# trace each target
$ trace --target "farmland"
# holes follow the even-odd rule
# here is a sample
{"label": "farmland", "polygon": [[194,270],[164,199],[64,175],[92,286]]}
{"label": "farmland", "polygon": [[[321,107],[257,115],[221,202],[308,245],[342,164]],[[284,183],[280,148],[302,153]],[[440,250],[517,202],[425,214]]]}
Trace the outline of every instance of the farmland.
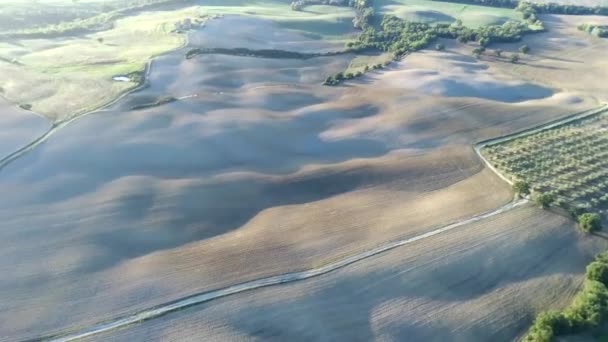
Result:
{"label": "farmland", "polygon": [[608,165],[606,161],[608,138],[608,108],[599,113],[579,120],[502,143],[494,144],[485,147],[482,152],[495,167],[514,181],[522,181],[528,183],[533,191],[550,195],[556,198],[556,205],[568,208],[577,207],[589,211],[605,213],[608,208]]}
{"label": "farmland", "polygon": [[[100,18],[101,1],[81,0],[59,22],[50,20],[0,43],[0,90],[8,102],[0,102],[1,155],[17,155],[0,169],[0,224],[0,341],[11,341],[63,336],[210,292],[310,272],[354,258],[358,261],[300,281],[239,293],[94,336],[91,340],[404,340],[512,340],[522,335],[538,311],[565,308],[583,282],[584,265],[608,243],[597,236],[576,233],[573,220],[513,198],[512,188],[480,159],[474,145],[597,108],[605,98],[605,41],[579,31],[573,23],[596,21],[546,16],[548,32],[529,35],[518,11],[422,0],[376,1],[376,13],[396,15],[394,31],[386,30],[375,37],[404,35],[403,39],[377,39],[386,45],[365,51],[344,48],[364,35],[352,25],[357,12],[346,6],[308,5],[293,11],[288,0],[214,0],[166,3],[129,12],[121,8],[146,2],[106,2],[119,14]],[[537,152],[569,152],[538,170],[513,158],[538,191],[557,192],[560,184],[573,185],[583,196],[565,200],[593,202],[602,190],[601,171],[607,112],[582,121],[529,136]],[[511,53],[526,43],[532,48],[516,65],[486,53],[476,57],[471,53],[483,38],[502,38],[489,46]],[[574,181],[551,184],[554,163],[569,163],[577,168]],[[413,25],[405,32],[400,18],[448,24],[440,27],[469,37],[438,35],[434,27]],[[322,86],[329,74],[368,72],[334,87]],[[482,152],[497,165],[503,158],[497,144]],[[53,133],[24,153],[11,154],[46,132]],[[13,0],[23,5],[1,15],[27,12],[33,2]],[[368,252],[402,241],[410,242],[374,255]],[[69,1],[46,0],[56,11]],[[513,153],[527,153],[527,149],[515,144]],[[574,82],[572,73],[590,82]],[[395,61],[392,48],[404,53]],[[581,193],[596,185],[594,194]],[[369,64],[386,66],[370,70]]]}

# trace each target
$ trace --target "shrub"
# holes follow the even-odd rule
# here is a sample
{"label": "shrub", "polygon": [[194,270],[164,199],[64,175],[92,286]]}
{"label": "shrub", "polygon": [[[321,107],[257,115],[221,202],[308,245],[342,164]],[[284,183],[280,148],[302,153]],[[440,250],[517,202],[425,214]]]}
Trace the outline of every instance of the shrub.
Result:
{"label": "shrub", "polygon": [[440,51],[444,51],[445,49],[445,45],[441,43],[437,43],[439,44],[436,44],[435,49],[436,47],[436,50]]}
{"label": "shrub", "polygon": [[601,230],[601,219],[599,215],[595,213],[584,213],[578,216],[578,224],[580,229],[585,232],[593,232]]}
{"label": "shrub", "polygon": [[511,55],[509,60],[510,60],[511,63],[517,63],[520,59],[519,55],[515,53]]}
{"label": "shrub", "polygon": [[520,52],[524,54],[528,54],[530,50],[530,47],[527,45],[522,45],[519,49]]}

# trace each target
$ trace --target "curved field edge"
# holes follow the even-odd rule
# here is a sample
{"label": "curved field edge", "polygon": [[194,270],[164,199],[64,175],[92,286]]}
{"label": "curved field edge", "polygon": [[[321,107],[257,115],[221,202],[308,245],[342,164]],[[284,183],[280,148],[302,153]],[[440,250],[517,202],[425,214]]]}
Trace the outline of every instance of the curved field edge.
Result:
{"label": "curved field edge", "polygon": [[608,104],[604,104],[597,108],[570,115],[560,119],[551,121],[547,123],[541,124],[525,130],[515,133],[506,135],[502,137],[490,139],[475,144],[474,149],[483,161],[485,165],[489,168],[503,180],[512,185],[513,183],[513,179],[509,178],[498,170],[487,160],[482,151],[483,148],[515,140],[516,139],[533,135],[537,133],[552,129],[604,113],[608,110]]}

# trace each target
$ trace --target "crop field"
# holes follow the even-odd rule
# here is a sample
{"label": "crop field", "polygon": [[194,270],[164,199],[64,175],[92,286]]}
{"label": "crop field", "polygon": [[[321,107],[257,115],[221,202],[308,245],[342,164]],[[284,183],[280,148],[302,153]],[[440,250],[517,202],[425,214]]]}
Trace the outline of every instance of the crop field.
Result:
{"label": "crop field", "polygon": [[[513,195],[510,186],[482,163],[472,146],[476,142],[507,134],[597,107],[597,98],[582,90],[524,78],[511,69],[531,67],[527,56],[521,65],[502,68],[471,55],[472,45],[445,39],[445,50],[425,49],[335,87],[320,86],[325,78],[340,71],[354,72],[391,58],[388,54],[346,53],[306,58],[270,58],[209,53],[186,58],[181,46],[283,50],[301,52],[335,51],[356,33],[351,8],[319,5],[292,11],[287,0],[204,0],[168,10],[152,9],[109,20],[110,27],[80,35],[15,39],[0,43],[0,94],[14,104],[0,102],[0,150],[5,156],[49,129],[49,121],[61,121],[103,106],[65,126],[0,170],[0,188],[9,195],[0,198],[0,341],[28,340],[75,331],[195,294],[257,279],[316,268],[397,241],[435,232],[456,223],[468,222],[455,229],[308,281],[236,295],[98,336],[100,340],[228,340],[232,339],[321,340],[445,340],[456,335],[461,341],[513,339],[523,331],[538,310],[565,305],[580,284],[582,267],[607,241],[574,232],[572,220],[524,203],[510,208]],[[511,10],[416,0],[378,1],[378,12],[429,18],[431,22],[461,20],[467,25],[518,19],[519,14]],[[153,57],[145,87],[130,93],[137,82],[114,82],[113,76],[141,71]],[[174,30],[185,19],[198,21],[196,30]],[[592,145],[597,139],[583,146],[601,157],[606,155]],[[540,45],[531,45],[533,53],[554,53]],[[41,0],[40,4],[64,5],[68,0]],[[79,0],[79,6],[97,6],[101,1]],[[572,27],[574,38],[593,39]],[[587,123],[599,130],[608,125],[601,121]],[[587,64],[571,62],[572,68],[587,68]],[[498,208],[514,209],[488,216]]]}
{"label": "crop field", "polygon": [[188,341],[246,341],[269,340],[274,341],[331,340],[366,341],[378,340],[399,341],[514,341],[538,309],[559,308],[569,301],[581,283],[584,266],[592,255],[606,247],[606,242],[577,234],[568,219],[528,205],[500,215],[451,231],[352,265],[325,276],[296,283],[243,293],[176,312],[154,320],[90,338],[86,342],[147,340]]}
{"label": "crop field", "polygon": [[546,193],[554,195],[557,200],[556,205],[565,204],[591,209],[605,214],[608,206],[608,110],[598,114],[574,122],[502,143],[485,147],[482,152],[495,167],[513,180],[520,180],[529,183],[533,190],[540,193]]}

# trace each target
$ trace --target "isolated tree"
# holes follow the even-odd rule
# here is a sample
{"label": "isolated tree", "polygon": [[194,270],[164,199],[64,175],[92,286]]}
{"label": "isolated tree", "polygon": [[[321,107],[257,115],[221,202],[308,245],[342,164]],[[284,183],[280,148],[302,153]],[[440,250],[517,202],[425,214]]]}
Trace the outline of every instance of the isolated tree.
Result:
{"label": "isolated tree", "polygon": [[440,51],[444,51],[445,49],[445,45],[441,43],[437,43],[439,44],[436,44],[435,49],[436,47],[436,50]]}
{"label": "isolated tree", "polygon": [[485,47],[489,45],[490,41],[490,39],[486,37],[484,37],[478,40],[480,41],[478,42],[480,46]]}
{"label": "isolated tree", "polygon": [[503,51],[502,49],[497,49],[494,51],[496,56],[499,57],[503,56],[502,55]]}
{"label": "isolated tree", "polygon": [[104,38],[100,37],[98,39],[97,37],[97,41],[100,43],[103,43],[104,42]]}
{"label": "isolated tree", "polygon": [[522,45],[519,49],[520,52],[524,54],[528,54],[530,50],[530,47],[527,45]]}
{"label": "isolated tree", "polygon": [[511,63],[515,63],[514,64],[519,62],[520,58],[518,54],[515,53],[511,55],[509,59]]}
{"label": "isolated tree", "polygon": [[599,215],[595,213],[585,213],[578,216],[578,225],[581,230],[588,233],[597,231],[601,229],[601,219]]}
{"label": "isolated tree", "polygon": [[464,36],[465,35],[461,35],[457,37],[457,41],[464,44],[468,43],[469,40],[468,37]]}
{"label": "isolated tree", "polygon": [[551,194],[537,194],[534,198],[534,202],[542,208],[545,209],[549,207],[555,200],[555,196]]}
{"label": "isolated tree", "polygon": [[530,192],[530,187],[528,183],[524,181],[515,181],[512,187],[515,194],[520,196],[524,195],[528,195]]}

